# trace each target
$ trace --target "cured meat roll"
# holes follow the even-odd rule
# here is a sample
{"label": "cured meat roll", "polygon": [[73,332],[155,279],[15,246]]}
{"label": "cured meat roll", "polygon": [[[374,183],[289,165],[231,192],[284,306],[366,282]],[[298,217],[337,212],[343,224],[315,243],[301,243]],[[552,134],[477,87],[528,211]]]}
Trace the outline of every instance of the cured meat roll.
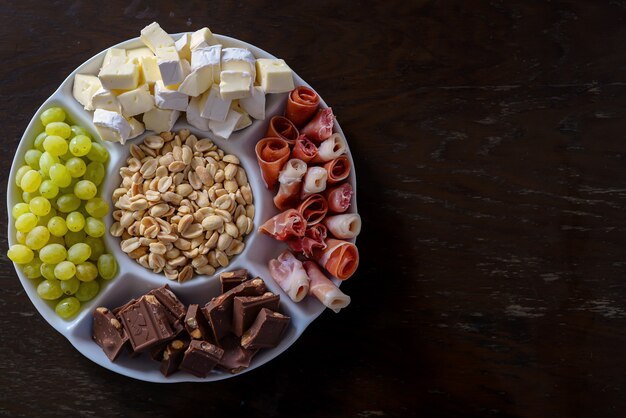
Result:
{"label": "cured meat roll", "polygon": [[295,141],[300,135],[298,130],[292,122],[288,119],[282,116],[273,116],[270,120],[266,134],[266,137],[277,137],[286,140],[290,145],[294,145]]}
{"label": "cured meat roll", "polygon": [[328,203],[329,208],[329,212],[334,213],[343,213],[349,208],[353,192],[352,186],[348,183],[343,184],[328,190],[324,193]]}
{"label": "cured meat roll", "polygon": [[327,228],[321,223],[317,224],[309,227],[308,226],[303,237],[294,238],[287,241],[287,243],[292,250],[298,253],[301,253],[308,258],[312,257],[315,250],[322,250],[326,248]]}
{"label": "cured meat roll", "polygon": [[317,145],[319,144],[331,136],[334,122],[334,116],[331,108],[324,109],[319,109],[313,118],[300,132],[305,135],[313,142]]}
{"label": "cured meat roll", "polygon": [[295,209],[289,209],[271,218],[259,227],[259,231],[273,237],[278,240],[283,241],[292,238],[303,237],[306,229],[306,221],[300,212]]}
{"label": "cured meat roll", "polygon": [[303,201],[298,207],[298,212],[302,214],[302,215],[306,221],[308,226],[314,225],[322,221],[322,220],[326,215],[328,211],[328,205],[326,199],[320,194],[313,194]]}
{"label": "cured meat roll", "polygon": [[314,295],[323,305],[337,313],[343,308],[347,307],[352,299],[349,296],[345,294],[330,280],[323,273],[317,263],[310,261],[304,261],[303,266],[310,280],[310,284],[309,293]]}
{"label": "cured meat roll", "polygon": [[306,174],[307,166],[304,161],[297,159],[290,159],[285,165],[279,175],[278,181],[280,185],[278,193],[273,200],[275,205],[278,209],[283,210],[295,206],[299,198],[302,181],[303,176]]}
{"label": "cured meat roll", "polygon": [[324,167],[327,171],[327,183],[331,185],[339,182],[345,180],[349,176],[351,168],[351,164],[349,159],[345,155],[337,158],[324,164]]}
{"label": "cured meat roll", "polygon": [[301,261],[297,260],[292,253],[286,250],[276,259],[269,260],[268,266],[271,276],[276,282],[287,294],[294,302],[299,302],[308,294],[309,288],[309,279],[304,269]]}
{"label": "cured meat roll", "polygon": [[323,250],[314,251],[314,259],[332,275],[341,280],[345,280],[352,276],[358,267],[359,261],[359,255],[357,247],[352,243],[345,241],[330,238],[326,240],[327,247]]}
{"label": "cured meat roll", "polygon": [[317,156],[313,158],[313,162],[327,162],[337,158],[343,154],[345,154],[347,149],[347,144],[345,138],[338,133],[333,133],[329,138],[322,142],[318,148],[318,152]]}
{"label": "cured meat roll", "polygon": [[328,173],[326,169],[322,167],[309,167],[304,177],[302,189],[301,194],[301,198],[304,199],[314,193],[319,193],[325,190],[326,188]]}
{"label": "cured meat roll", "polygon": [[344,214],[327,217],[324,219],[324,223],[334,237],[344,239],[351,239],[356,237],[360,233],[361,227],[361,216],[355,213],[353,214]]}
{"label": "cured meat roll", "polygon": [[262,138],[256,145],[255,150],[263,179],[267,188],[272,189],[278,180],[280,170],[289,158],[290,151],[289,148],[289,144],[283,139],[274,137]]}
{"label": "cured meat roll", "polygon": [[300,135],[296,141],[291,155],[293,159],[294,158],[300,159],[306,163],[316,158],[318,153],[318,149],[315,144],[303,135]]}
{"label": "cured meat roll", "polygon": [[314,114],[320,102],[319,96],[311,89],[305,86],[300,86],[292,90],[288,98],[285,115],[298,128],[300,128],[308,122]]}

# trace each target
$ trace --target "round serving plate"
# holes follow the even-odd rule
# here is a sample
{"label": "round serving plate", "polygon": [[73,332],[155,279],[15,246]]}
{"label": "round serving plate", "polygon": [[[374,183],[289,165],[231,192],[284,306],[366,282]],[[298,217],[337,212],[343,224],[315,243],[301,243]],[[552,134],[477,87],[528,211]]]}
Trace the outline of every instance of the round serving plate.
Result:
{"label": "round serving plate", "polygon": [[[258,225],[278,213],[273,204],[273,192],[266,189],[261,177],[254,150],[255,143],[264,136],[270,118],[275,115],[282,115],[286,105],[287,93],[266,95],[266,119],[262,121],[254,120],[252,126],[232,134],[229,140],[214,137],[210,132],[203,132],[187,124],[182,116],[174,127],[175,131],[186,128],[199,138],[209,138],[225,152],[235,154],[245,169],[252,189],[256,211],[253,232],[245,238],[245,251],[231,259],[230,265],[217,271],[213,276],[197,276],[182,284],[145,269],[121,251],[118,238],[111,236],[108,231],[112,223],[111,213],[105,218],[107,231],[104,237],[109,252],[115,256],[119,267],[117,276],[112,281],[104,282],[99,294],[92,300],[83,304],[79,313],[69,320],[62,319],[55,313],[53,304],[43,300],[38,296],[34,282],[25,277],[19,266],[15,265],[17,274],[28,296],[38,311],[51,326],[67,338],[76,349],[92,361],[117,373],[140,380],[163,383],[215,381],[235,376],[254,369],[276,357],[294,343],[306,328],[326,308],[316,299],[310,296],[298,303],[293,302],[271,277],[267,265],[268,260],[276,257],[286,248],[284,244],[257,232]],[[176,373],[166,378],[160,373],[158,364],[145,355],[134,359],[124,354],[112,363],[92,339],[92,311],[100,305],[113,309],[167,282],[184,304],[197,303],[203,305],[220,293],[219,272],[246,268],[253,277],[260,276],[271,291],[281,296],[280,311],[291,317],[291,324],[278,347],[259,351],[249,367],[236,375],[215,370],[205,378],[199,378],[185,372]],[[40,107],[31,120],[17,148],[12,165],[7,189],[8,237],[9,245],[16,244],[14,223],[10,216],[12,207],[22,199],[14,181],[17,169],[23,164],[25,152],[31,147],[35,137],[44,130],[39,118],[44,110],[55,105],[64,108],[73,122],[90,130],[94,138],[98,138],[92,123],[92,113],[86,111],[72,96],[72,87],[75,74],[97,74],[104,58],[106,49],[80,65]],[[101,195],[113,209],[111,193],[121,182],[119,170],[129,156],[129,145],[101,141],[111,155],[107,165],[107,174],[101,186]],[[265,51],[247,43],[225,36],[215,35],[223,46],[248,48],[257,58],[276,58]],[[112,46],[126,49],[144,46],[138,37]],[[294,72],[295,85],[310,86]],[[355,174],[353,169],[348,180],[356,192]],[[149,131],[139,137],[127,142],[140,143],[145,136],[154,134]],[[356,212],[356,195],[353,195],[350,212]],[[335,121],[335,131],[343,135],[340,125]],[[171,35],[177,40],[181,34]],[[320,106],[328,107],[322,100]],[[348,157],[353,164],[349,150]]]}

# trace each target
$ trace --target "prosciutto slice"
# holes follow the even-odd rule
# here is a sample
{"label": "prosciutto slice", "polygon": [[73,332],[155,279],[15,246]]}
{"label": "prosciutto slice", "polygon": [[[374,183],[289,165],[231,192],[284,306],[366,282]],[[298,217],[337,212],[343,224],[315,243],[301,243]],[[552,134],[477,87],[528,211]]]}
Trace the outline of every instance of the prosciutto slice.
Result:
{"label": "prosciutto slice", "polygon": [[360,233],[361,227],[361,219],[359,215],[355,213],[351,214],[343,214],[327,217],[324,219],[324,223],[334,237],[344,239],[351,239],[356,237]]}
{"label": "prosciutto slice", "polygon": [[307,166],[304,161],[297,159],[290,159],[285,165],[279,175],[278,181],[280,185],[278,193],[273,200],[276,207],[281,210],[285,210],[296,205],[299,200],[300,191],[303,177],[307,170]]}
{"label": "prosciutto slice", "polygon": [[329,208],[329,212],[334,213],[343,213],[349,208],[353,192],[352,186],[348,183],[345,183],[330,189],[324,193],[327,200]]}
{"label": "prosciutto slice", "polygon": [[266,137],[277,137],[282,139],[286,141],[292,146],[295,142],[295,141],[300,135],[298,130],[292,122],[288,119],[282,116],[273,116],[270,120],[266,134]]}
{"label": "prosciutto slice", "polygon": [[327,162],[337,158],[343,154],[345,154],[347,149],[347,145],[346,141],[344,137],[338,133],[333,133],[329,138],[322,142],[318,148],[318,154],[313,158],[313,162]]}
{"label": "prosciutto slice", "polygon": [[286,250],[276,259],[271,259],[268,264],[269,271],[272,277],[276,282],[287,294],[294,302],[299,302],[308,294],[309,288],[309,279],[304,269],[301,261],[297,260],[292,253]]}
{"label": "prosciutto slice", "polygon": [[303,135],[300,135],[296,141],[291,155],[293,158],[297,158],[307,163],[312,160],[315,159],[318,153],[318,149],[315,144]]}
{"label": "prosciutto slice", "polygon": [[299,205],[297,210],[303,216],[306,221],[308,226],[314,225],[322,221],[322,220],[326,215],[328,211],[328,205],[326,199],[320,194],[314,194],[310,196]]}
{"label": "prosciutto slice", "polygon": [[289,209],[271,218],[259,227],[259,231],[273,237],[278,240],[283,241],[290,239],[304,236],[306,228],[306,221],[299,211],[293,209]]}
{"label": "prosciutto slice", "polygon": [[351,169],[351,164],[349,159],[344,155],[334,159],[324,164],[324,167],[327,171],[327,183],[331,185],[339,182],[345,180],[349,176]]}
{"label": "prosciutto slice", "polygon": [[359,261],[359,255],[357,247],[352,243],[336,239],[328,238],[326,241],[327,247],[323,250],[314,251],[314,259],[332,275],[341,280],[345,280],[352,276],[358,267]]}
{"label": "prosciutto slice", "polygon": [[343,308],[347,307],[351,301],[350,297],[342,292],[332,281],[327,278],[316,263],[312,261],[304,261],[303,266],[310,280],[310,284],[309,293],[315,296],[323,305],[337,313]]}
{"label": "prosciutto slice", "polygon": [[309,167],[303,181],[303,185],[301,193],[301,198],[304,199],[312,194],[316,193],[320,193],[326,189],[328,174],[327,170],[322,167]]}
{"label": "prosciutto slice", "polygon": [[319,96],[311,89],[305,86],[300,86],[292,90],[288,98],[285,115],[288,119],[292,121],[295,126],[299,128],[305,125],[311,118],[315,112],[320,102]]}
{"label": "prosciutto slice", "polygon": [[290,151],[289,148],[289,144],[283,139],[274,137],[262,138],[256,145],[255,150],[263,179],[267,188],[272,189],[278,180],[280,170],[289,158]]}
{"label": "prosciutto slice", "polygon": [[326,244],[325,242],[327,235],[327,227],[321,223],[306,228],[304,237],[294,238],[287,241],[287,243],[294,252],[301,253],[308,258],[312,258],[314,250],[322,250],[326,248]]}
{"label": "prosciutto slice", "polygon": [[300,132],[305,135],[313,142],[317,145],[319,144],[331,136],[334,122],[334,116],[331,108],[324,109],[319,109],[313,118]]}

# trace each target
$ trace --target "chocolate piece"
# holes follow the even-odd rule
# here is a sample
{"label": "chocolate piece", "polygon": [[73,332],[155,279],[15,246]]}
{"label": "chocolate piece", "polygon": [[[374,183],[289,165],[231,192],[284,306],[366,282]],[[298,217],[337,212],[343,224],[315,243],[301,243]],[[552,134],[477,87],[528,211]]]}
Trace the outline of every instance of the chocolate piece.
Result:
{"label": "chocolate piece", "polygon": [[266,286],[261,278],[256,278],[252,280],[246,281],[227,292],[211,300],[202,310],[203,313],[210,323],[216,342],[220,340],[231,331],[233,310],[233,301],[236,296],[258,296],[266,293]]}
{"label": "chocolate piece", "polygon": [[170,319],[170,325],[174,322],[170,317],[180,320],[185,316],[186,310],[184,305],[171,290],[169,286],[166,284],[159,288],[151,290],[148,294],[150,295],[154,295],[157,299],[166,309],[167,314]]}
{"label": "chocolate piece", "polygon": [[274,311],[278,311],[280,296],[267,291],[263,296],[245,297],[239,296],[234,298],[232,328],[232,332],[239,337],[252,325],[260,311],[264,308]]}
{"label": "chocolate piece", "polygon": [[138,301],[119,312],[123,324],[128,333],[132,347],[135,352],[140,352],[148,350],[158,344],[174,337],[174,334],[171,328],[163,305],[152,295],[146,295],[141,297]]}
{"label": "chocolate piece", "polygon": [[120,321],[122,319],[120,318],[119,317],[119,313],[133,304],[137,302],[137,299],[132,299],[123,305],[113,309],[112,312]]}
{"label": "chocolate piece", "polygon": [[110,310],[104,307],[97,307],[93,314],[93,340],[99,345],[110,360],[113,361],[118,357],[129,339],[120,322],[113,314]]}
{"label": "chocolate piece", "polygon": [[167,347],[167,343],[164,343],[157,345],[150,349],[150,356],[152,360],[159,362],[161,362],[163,358],[163,354],[166,347]]}
{"label": "chocolate piece", "polygon": [[284,332],[289,324],[291,318],[277,312],[273,312],[268,309],[263,308],[250,328],[243,335],[241,339],[241,344],[245,349],[266,348],[271,348],[276,346],[280,341]]}
{"label": "chocolate piece", "polygon": [[223,349],[205,341],[196,340],[192,340],[187,350],[185,351],[183,359],[180,365],[180,369],[187,371],[198,377],[206,377],[208,373],[212,370],[222,357],[224,353]]}
{"label": "chocolate piece", "polygon": [[184,325],[186,330],[193,339],[200,339],[208,341],[212,340],[212,332],[209,324],[197,304],[191,304],[188,308],[184,321]]}
{"label": "chocolate piece", "polygon": [[167,345],[163,353],[161,365],[160,370],[162,374],[166,377],[178,371],[180,364],[182,361],[185,351],[189,345],[189,341],[179,339],[175,339],[168,344]]}
{"label": "chocolate piece", "polygon": [[237,270],[221,273],[220,276],[221,288],[223,294],[239,285],[248,279],[248,270],[244,269]]}
{"label": "chocolate piece", "polygon": [[249,367],[251,361],[254,356],[259,350],[257,349],[246,349],[241,346],[240,342],[240,338],[233,335],[227,335],[221,342],[221,346],[224,350],[224,354],[222,358],[218,363],[217,368],[233,373],[237,373],[246,368]]}

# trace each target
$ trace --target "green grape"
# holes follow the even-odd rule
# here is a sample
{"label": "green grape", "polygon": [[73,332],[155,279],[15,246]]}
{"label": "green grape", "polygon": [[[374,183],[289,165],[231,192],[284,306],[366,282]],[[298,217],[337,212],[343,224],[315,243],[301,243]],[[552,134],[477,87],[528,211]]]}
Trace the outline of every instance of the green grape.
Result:
{"label": "green grape", "polygon": [[101,184],[104,178],[105,174],[105,167],[101,162],[93,161],[87,165],[86,171],[84,175],[84,179],[93,182],[97,187]]}
{"label": "green grape", "polygon": [[41,157],[42,153],[41,151],[35,149],[31,149],[25,152],[25,160],[28,165],[34,169],[38,170],[40,168],[39,165],[39,161]]}
{"label": "green grape", "polygon": [[49,200],[41,196],[37,196],[32,199],[29,203],[30,212],[38,216],[44,216],[49,213],[51,209],[51,205]]}
{"label": "green grape", "polygon": [[91,254],[88,260],[97,261],[100,256],[105,253],[105,247],[102,239],[88,236],[84,238],[84,242],[90,246],[91,250]]}
{"label": "green grape", "polygon": [[85,226],[85,217],[79,212],[72,212],[67,215],[66,220],[66,224],[68,229],[73,232],[77,232],[82,230]]}
{"label": "green grape", "polygon": [[68,213],[76,210],[80,207],[81,201],[77,197],[72,194],[63,194],[57,199],[56,203],[58,208],[60,212]]}
{"label": "green grape", "polygon": [[37,216],[31,213],[24,213],[17,218],[15,222],[15,227],[18,231],[26,233],[32,230],[37,224],[38,220]]}
{"label": "green grape", "polygon": [[94,237],[100,237],[104,235],[106,228],[104,222],[98,219],[92,217],[88,217],[85,222],[84,229],[87,235]]}
{"label": "green grape", "polygon": [[98,161],[96,162],[104,163],[108,160],[109,156],[108,152],[104,146],[96,142],[92,142],[91,150],[87,153],[87,157],[92,161]]}
{"label": "green grape", "polygon": [[29,203],[32,199],[33,198],[39,196],[38,192],[23,192],[22,195],[22,199],[25,203]]}
{"label": "green grape", "polygon": [[81,230],[77,232],[68,231],[64,237],[65,244],[68,248],[72,246],[77,243],[84,242],[86,235],[84,230]]}
{"label": "green grape", "polygon": [[104,279],[107,280],[114,278],[117,272],[117,264],[115,258],[110,254],[104,254],[99,257],[97,264],[100,276]]}
{"label": "green grape", "polygon": [[69,295],[74,295],[77,291],[81,283],[77,278],[73,277],[69,279],[63,281],[62,280],[60,284],[64,294]]}
{"label": "green grape", "polygon": [[47,226],[49,231],[53,236],[60,237],[64,236],[67,233],[68,229],[65,221],[66,220],[59,216],[55,216],[49,220]]}
{"label": "green grape", "polygon": [[78,134],[70,140],[69,147],[71,153],[76,156],[84,156],[88,154],[91,149],[92,145],[91,139],[87,136],[82,134]]}
{"label": "green grape", "polygon": [[21,187],[21,183],[22,179],[26,173],[32,170],[32,169],[33,168],[28,165],[22,165],[16,172],[15,182],[18,187]]}
{"label": "green grape", "polygon": [[68,255],[67,259],[75,264],[79,264],[85,262],[91,255],[91,248],[88,244],[84,243],[76,243],[68,249]]}
{"label": "green grape", "polygon": [[51,280],[55,280],[54,269],[57,265],[53,264],[42,263],[40,267],[40,271],[42,276],[46,279]]}
{"label": "green grape", "polygon": [[12,216],[15,220],[16,219],[21,215],[25,213],[29,213],[30,211],[29,205],[26,203],[20,202],[16,204],[15,204],[12,209]]}
{"label": "green grape", "polygon": [[65,260],[67,255],[67,251],[65,247],[59,244],[48,244],[39,250],[39,257],[42,262],[49,264],[57,264]]}
{"label": "green grape", "polygon": [[34,141],[33,148],[41,152],[44,152],[43,143],[43,142],[47,136],[45,132],[46,131],[44,131],[37,136]]}
{"label": "green grape", "polygon": [[109,205],[101,197],[95,197],[86,202],[85,207],[86,212],[93,217],[97,218],[101,218],[107,215],[109,211]]}
{"label": "green grape", "polygon": [[84,135],[88,137],[92,137],[91,136],[90,132],[86,129],[80,126],[76,125],[71,125],[72,136]]}
{"label": "green grape", "polygon": [[56,313],[63,319],[68,319],[75,315],[80,309],[81,304],[80,304],[79,300],[72,296],[70,296],[58,302],[55,308]]}
{"label": "green grape", "polygon": [[87,200],[91,199],[96,196],[97,190],[97,186],[92,182],[88,180],[81,180],[76,183],[74,190],[74,194],[82,200]]}
{"label": "green grape", "polygon": [[34,254],[32,250],[26,246],[21,244],[17,244],[10,246],[7,255],[9,259],[18,264],[26,264],[31,262],[34,258]]}
{"label": "green grape", "polygon": [[20,231],[16,231],[16,241],[20,244],[25,244],[26,240],[27,233],[22,232]]}
{"label": "green grape", "polygon": [[59,191],[59,187],[49,179],[45,179],[41,184],[39,188],[39,193],[44,197],[48,199],[52,199],[58,195]]}
{"label": "green grape", "polygon": [[28,233],[26,238],[25,245],[34,250],[39,250],[47,244],[50,237],[50,234],[46,226],[37,226]]}
{"label": "green grape", "polygon": [[[68,169],[62,164],[56,163],[50,167],[49,172],[49,176],[52,181],[58,186],[62,188],[69,186],[72,180],[71,176]],[[27,173],[25,177],[29,174]],[[38,183],[37,187],[40,185]]]}
{"label": "green grape", "polygon": [[[48,136],[58,136],[64,139],[68,139],[71,135],[72,131],[70,126],[64,122],[61,121],[57,122],[51,122],[45,126],[45,131]],[[45,142],[44,145],[45,148]]]}
{"label": "green grape", "polygon": [[68,145],[65,139],[59,136],[55,135],[50,135],[45,139],[43,144],[45,151],[55,156],[60,156],[68,152]]}
{"label": "green grape", "polygon": [[53,107],[46,110],[40,115],[40,119],[43,125],[46,126],[50,123],[55,122],[60,122],[64,121],[66,116],[65,112],[62,108],[58,107]]}
{"label": "green grape", "polygon": [[93,263],[89,262],[84,262],[76,266],[76,275],[77,279],[81,281],[86,282],[92,281],[96,279],[98,275],[98,268]]}
{"label": "green grape", "polygon": [[81,158],[73,157],[66,161],[66,166],[70,173],[73,178],[77,178],[83,176],[86,171],[86,164]]}
{"label": "green grape", "polygon": [[74,276],[76,272],[75,264],[69,261],[62,261],[56,265],[54,271],[55,277],[60,280],[68,280]]}
{"label": "green grape", "polygon": [[49,171],[52,166],[60,161],[58,157],[58,156],[53,155],[46,151],[47,152],[43,152],[40,158],[39,163],[40,169],[43,173],[45,176],[49,175]]}
{"label": "green grape", "polygon": [[42,179],[41,172],[34,170],[30,170],[25,173],[21,179],[20,183],[20,187],[21,187],[23,191],[32,193],[37,191],[41,183]]}
{"label": "green grape", "polygon": [[41,273],[40,269],[42,264],[40,260],[36,258],[35,257],[32,261],[27,264],[23,266],[22,270],[25,276],[29,279],[36,279],[40,277],[41,277]]}
{"label": "green grape", "polygon": [[53,300],[57,299],[62,296],[63,292],[60,285],[60,281],[53,279],[48,279],[43,281],[39,284],[37,288],[37,292],[40,297],[45,300]]}
{"label": "green grape", "polygon": [[94,298],[98,293],[100,287],[98,281],[93,280],[95,281],[81,282],[78,289],[74,295],[79,301],[84,302],[88,301]]}

